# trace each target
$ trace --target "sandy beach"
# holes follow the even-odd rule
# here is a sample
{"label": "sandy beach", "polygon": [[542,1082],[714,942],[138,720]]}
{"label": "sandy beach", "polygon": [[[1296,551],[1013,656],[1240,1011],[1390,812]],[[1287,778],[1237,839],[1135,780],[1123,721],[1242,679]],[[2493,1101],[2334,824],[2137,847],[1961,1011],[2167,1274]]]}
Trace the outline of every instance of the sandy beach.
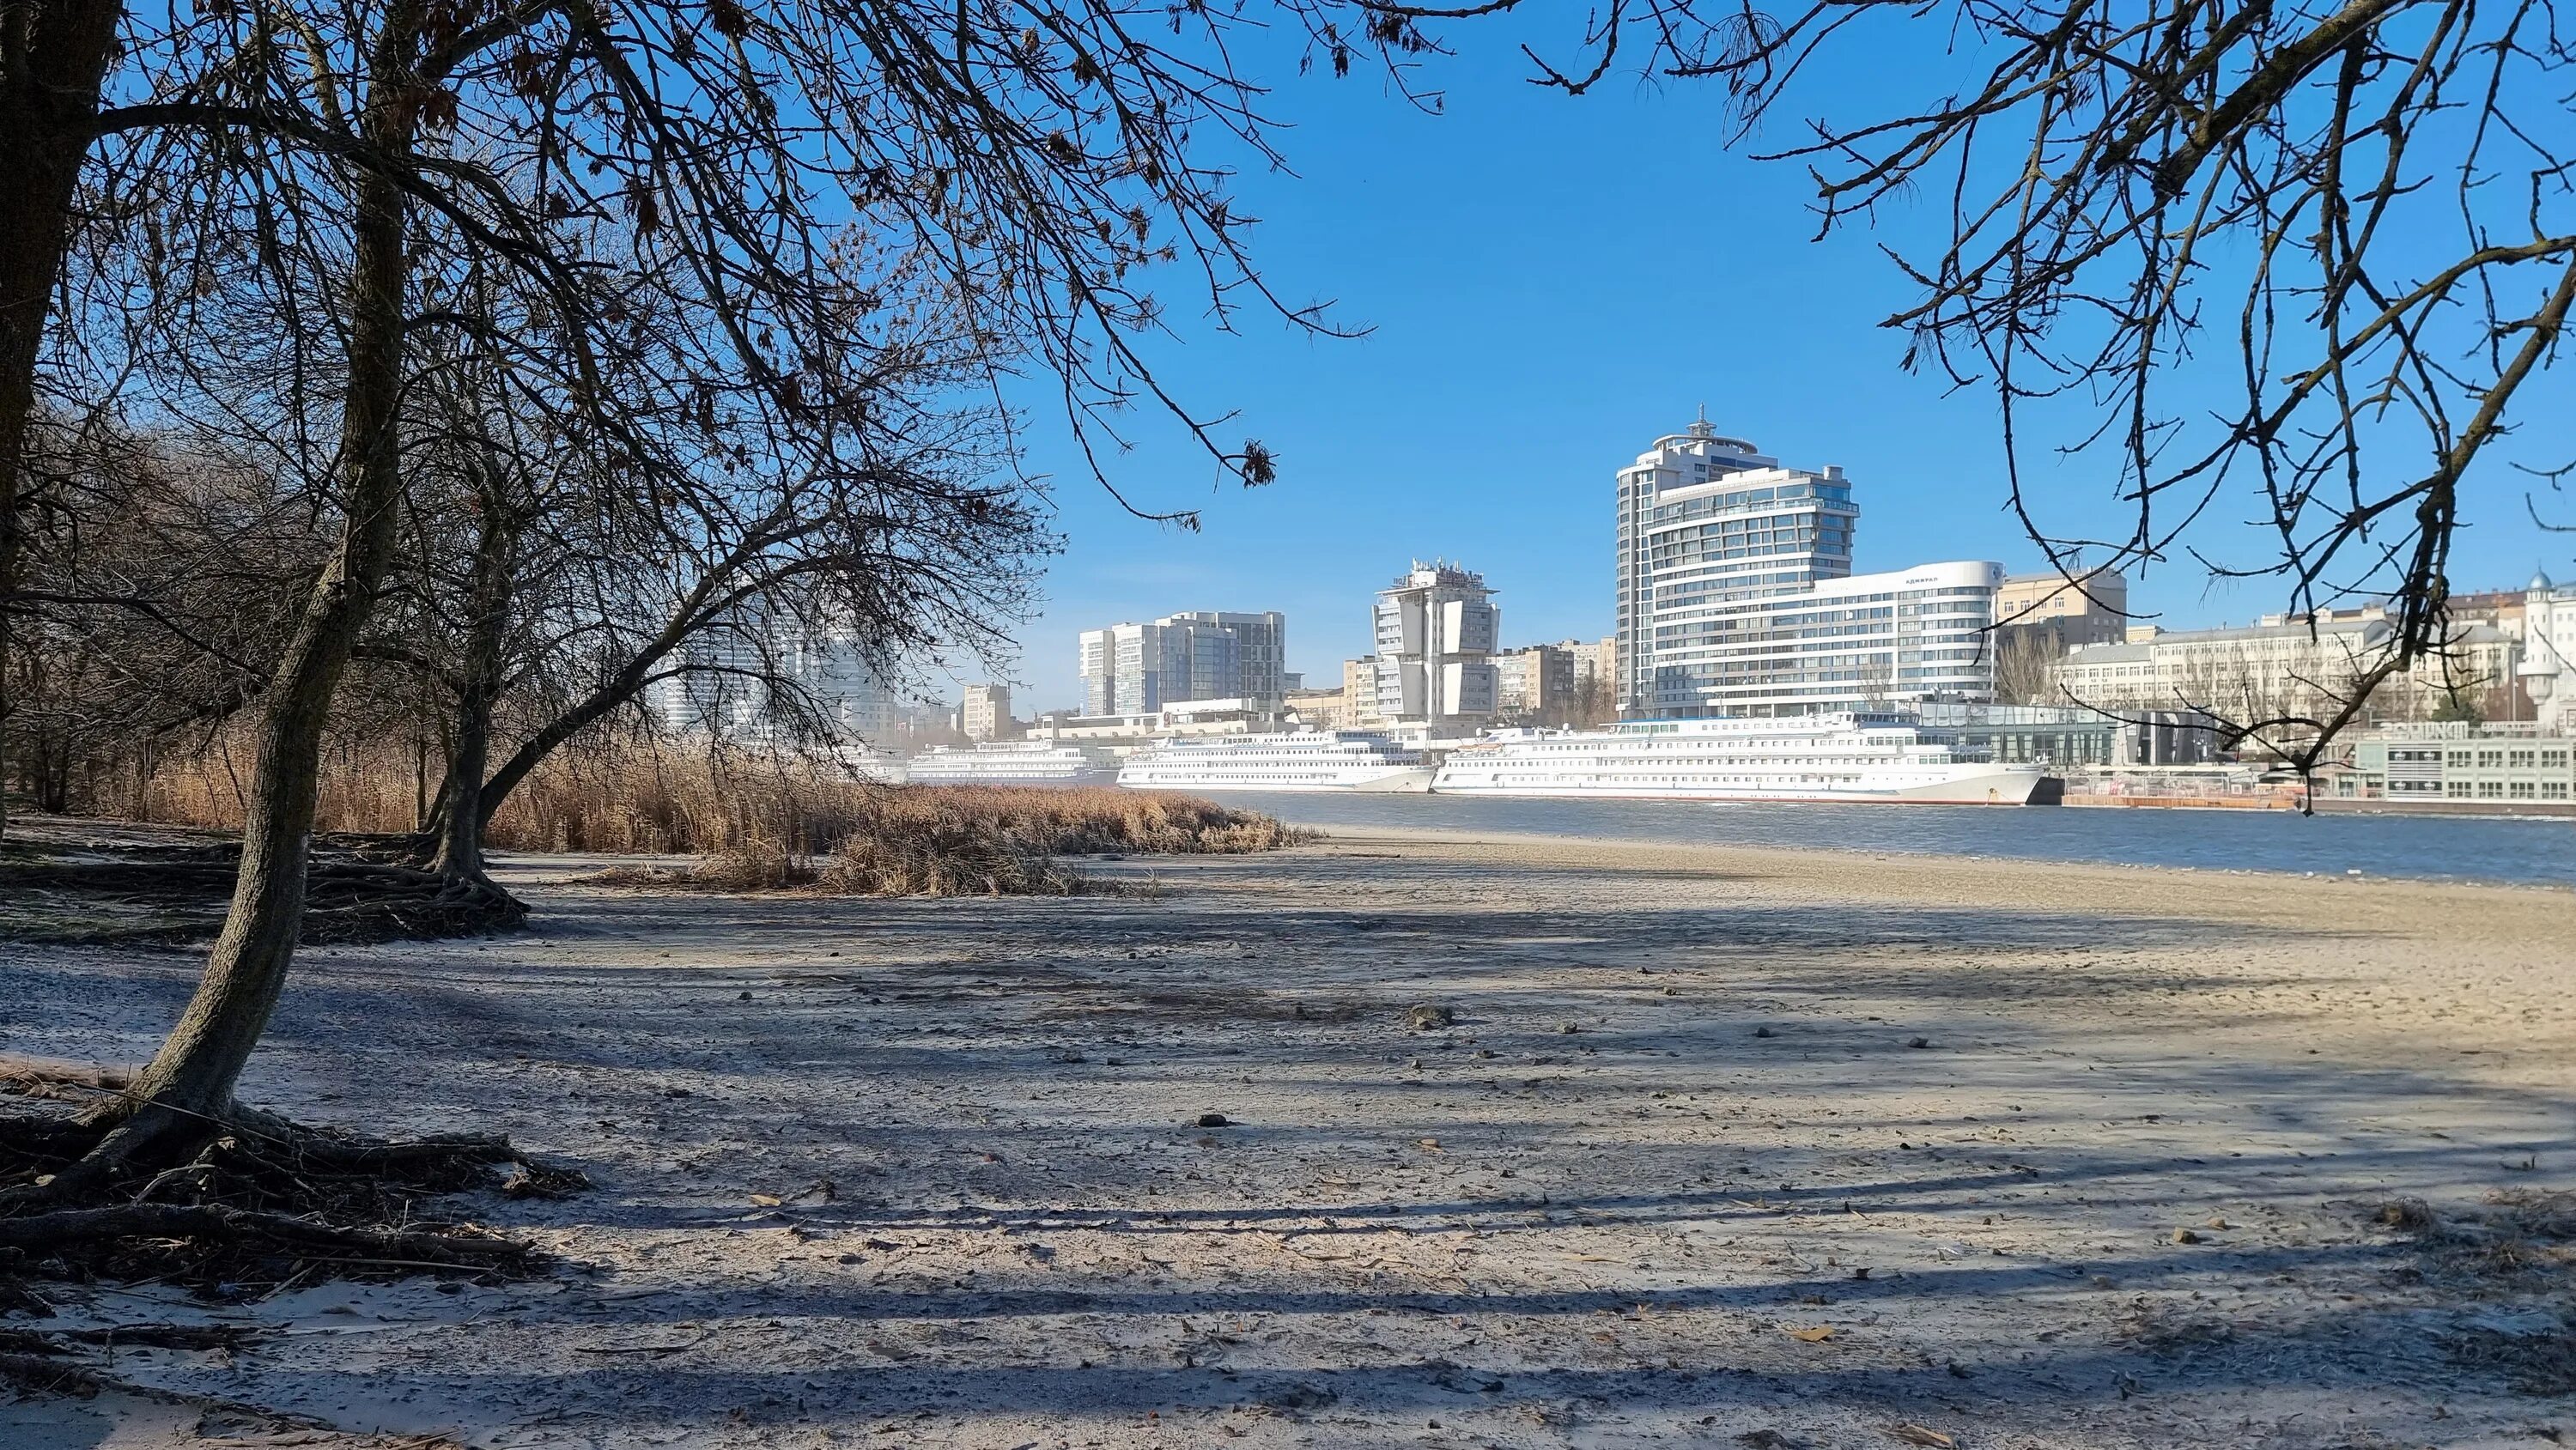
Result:
{"label": "sandy beach", "polygon": [[[564,1261],[551,1279],[493,1286],[311,1284],[256,1302],[205,1304],[151,1285],[70,1295],[69,1320],[205,1319],[274,1331],[240,1352],[122,1351],[126,1379],[327,1423],[290,1431],[191,1403],[112,1397],[0,1404],[0,1441],[15,1446],[343,1443],[496,1446],[1383,1446],[2542,1447],[2576,1434],[2565,1244],[2476,1257],[2382,1221],[2384,1205],[2416,1198],[2463,1225],[2502,1222],[2488,1196],[2576,1188],[2576,894],[2548,889],[1340,830],[1323,843],[1262,857],[1116,860],[1093,868],[1152,892],[1045,901],[873,901],[648,893],[579,884],[596,862],[517,857],[501,873],[536,909],[524,936],[308,951],[244,1097],[302,1119],[397,1133],[499,1131],[589,1172],[595,1191],[556,1203],[461,1199],[458,1214],[534,1238]],[[161,949],[23,948],[0,961],[0,1049],[116,1063],[145,1057],[187,992],[198,957]]]}

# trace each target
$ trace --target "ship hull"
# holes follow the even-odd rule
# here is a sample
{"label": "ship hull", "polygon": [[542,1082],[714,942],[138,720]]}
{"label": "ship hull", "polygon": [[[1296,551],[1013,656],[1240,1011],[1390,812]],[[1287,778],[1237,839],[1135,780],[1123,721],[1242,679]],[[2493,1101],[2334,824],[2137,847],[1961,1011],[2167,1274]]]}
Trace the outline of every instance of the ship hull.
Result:
{"label": "ship hull", "polygon": [[1116,771],[1110,767],[1069,774],[977,774],[926,772],[916,765],[910,775],[910,782],[919,785],[952,786],[1061,787],[1100,786],[1116,783]]}
{"label": "ship hull", "polygon": [[1444,771],[1431,787],[1434,793],[1532,798],[1682,800],[1794,803],[1887,803],[1969,805],[2027,805],[2044,775],[2036,769],[2029,771],[1967,771],[1954,778],[1924,781],[1892,781],[1882,787],[1861,786],[1805,788],[1788,785],[1702,786],[1572,782],[1561,784],[1488,784]]}
{"label": "ship hull", "polygon": [[1321,778],[1303,781],[1261,778],[1257,775],[1236,776],[1224,771],[1188,771],[1164,769],[1122,770],[1117,783],[1124,788],[1147,790],[1188,790],[1305,793],[1424,793],[1430,790],[1435,772],[1430,766],[1394,766],[1367,773],[1351,773],[1350,778]]}

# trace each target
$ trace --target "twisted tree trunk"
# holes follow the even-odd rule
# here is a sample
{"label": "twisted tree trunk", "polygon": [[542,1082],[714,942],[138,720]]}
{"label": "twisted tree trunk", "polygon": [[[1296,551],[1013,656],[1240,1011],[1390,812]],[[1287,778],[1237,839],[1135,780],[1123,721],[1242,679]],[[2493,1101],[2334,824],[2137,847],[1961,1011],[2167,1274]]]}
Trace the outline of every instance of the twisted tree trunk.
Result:
{"label": "twisted tree trunk", "polygon": [[[13,0],[0,10],[0,732],[13,712],[9,673],[19,581],[27,433],[34,407],[37,359],[67,246],[70,202],[87,153],[122,10],[120,0]],[[7,827],[5,733],[0,733],[0,835]]]}

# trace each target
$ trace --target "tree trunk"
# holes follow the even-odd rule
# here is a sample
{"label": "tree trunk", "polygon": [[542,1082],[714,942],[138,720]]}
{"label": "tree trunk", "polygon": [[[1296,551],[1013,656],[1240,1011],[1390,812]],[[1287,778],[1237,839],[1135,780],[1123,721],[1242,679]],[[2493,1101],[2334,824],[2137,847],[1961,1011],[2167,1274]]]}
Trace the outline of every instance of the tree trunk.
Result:
{"label": "tree trunk", "polygon": [[[346,393],[340,461],[345,513],[338,551],[307,599],[289,645],[267,686],[234,896],[195,995],[171,1035],[119,1104],[135,1115],[118,1131],[147,1140],[183,1123],[200,1124],[229,1112],[235,1083],[265,1028],[284,984],[300,928],[324,726],[339,682],[394,552],[400,478],[397,428],[402,387],[407,205],[402,186],[380,169],[360,173],[354,211]],[[411,148],[420,93],[409,64],[419,21],[419,0],[397,0],[387,11],[370,60],[370,95],[361,128],[380,157],[402,158]]]}
{"label": "tree trunk", "polygon": [[[67,245],[70,205],[79,171],[93,141],[91,132],[122,11],[118,0],[14,0],[0,11],[0,728],[13,712],[8,673],[21,551],[21,518],[27,433],[34,406],[37,360]],[[6,792],[0,787],[0,835],[7,827]]]}
{"label": "tree trunk", "polygon": [[553,750],[587,727],[638,696],[669,650],[656,648],[633,661],[614,677],[529,738],[477,791],[476,809],[480,827],[488,827],[491,818],[512,791]]}
{"label": "tree trunk", "polygon": [[487,818],[482,806],[484,773],[487,768],[495,704],[501,688],[503,655],[511,602],[516,536],[513,516],[497,482],[489,479],[481,492],[480,528],[469,586],[470,605],[454,746],[443,786],[434,869],[444,877],[484,877],[483,834]]}

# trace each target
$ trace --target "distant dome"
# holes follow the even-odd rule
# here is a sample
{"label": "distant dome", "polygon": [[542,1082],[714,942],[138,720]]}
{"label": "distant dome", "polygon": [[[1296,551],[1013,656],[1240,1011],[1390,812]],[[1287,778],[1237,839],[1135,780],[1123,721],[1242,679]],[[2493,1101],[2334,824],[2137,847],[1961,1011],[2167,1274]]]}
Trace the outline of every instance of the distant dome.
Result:
{"label": "distant dome", "polygon": [[2536,571],[2526,589],[2530,591],[2548,591],[2554,587],[2552,582],[2545,572]]}

